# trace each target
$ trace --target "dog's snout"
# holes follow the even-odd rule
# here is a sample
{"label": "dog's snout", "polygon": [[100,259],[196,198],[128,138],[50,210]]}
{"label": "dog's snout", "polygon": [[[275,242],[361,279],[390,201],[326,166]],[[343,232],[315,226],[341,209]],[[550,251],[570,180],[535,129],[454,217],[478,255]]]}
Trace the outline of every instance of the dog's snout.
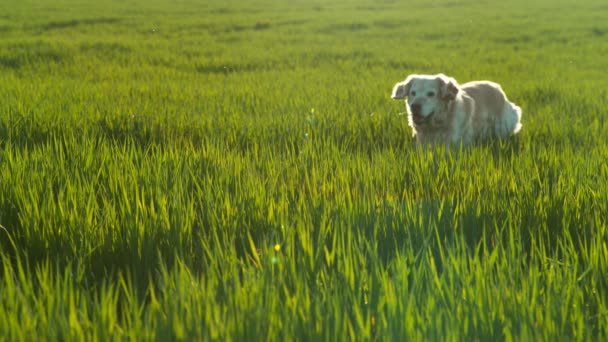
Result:
{"label": "dog's snout", "polygon": [[413,114],[420,114],[421,109],[421,105],[418,103],[414,103],[410,105],[410,108]]}

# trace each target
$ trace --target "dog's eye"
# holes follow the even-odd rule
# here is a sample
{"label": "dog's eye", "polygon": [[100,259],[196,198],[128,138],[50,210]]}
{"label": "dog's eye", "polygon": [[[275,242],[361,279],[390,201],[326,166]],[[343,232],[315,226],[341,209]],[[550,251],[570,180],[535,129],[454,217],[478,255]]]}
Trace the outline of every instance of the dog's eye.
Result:
{"label": "dog's eye", "polygon": [[434,97],[435,96],[435,92],[431,91],[427,93],[427,96],[430,97]]}
{"label": "dog's eye", "polygon": [[416,92],[415,91],[411,91],[411,96],[416,96]]}

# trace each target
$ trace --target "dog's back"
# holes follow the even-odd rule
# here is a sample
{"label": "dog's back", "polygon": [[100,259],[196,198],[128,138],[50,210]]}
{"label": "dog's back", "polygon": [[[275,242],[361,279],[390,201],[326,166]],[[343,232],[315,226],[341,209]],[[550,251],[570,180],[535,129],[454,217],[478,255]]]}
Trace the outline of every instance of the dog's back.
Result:
{"label": "dog's back", "polygon": [[474,117],[472,123],[479,138],[483,138],[493,136],[500,138],[505,137],[518,132],[521,128],[520,118],[521,116],[521,109],[513,103],[509,102],[505,94],[500,85],[493,82],[485,81],[475,81],[461,85],[462,91],[469,97],[473,99],[474,106],[473,113]]}
{"label": "dog's back", "polygon": [[476,106],[480,107],[478,110],[490,113],[497,113],[502,112],[507,98],[499,84],[487,81],[475,81],[461,85],[461,88],[466,94],[474,99]]}

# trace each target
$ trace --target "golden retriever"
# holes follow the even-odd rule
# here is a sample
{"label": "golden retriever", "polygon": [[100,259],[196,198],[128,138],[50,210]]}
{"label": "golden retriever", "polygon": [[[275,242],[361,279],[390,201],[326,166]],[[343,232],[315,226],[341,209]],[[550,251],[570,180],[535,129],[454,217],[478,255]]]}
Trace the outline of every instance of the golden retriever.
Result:
{"label": "golden retriever", "polygon": [[397,100],[406,99],[406,107],[409,123],[418,142],[431,144],[440,143],[459,145],[468,145],[472,143],[495,138],[504,138],[517,133],[521,128],[521,109],[508,100],[500,85],[489,81],[475,81],[460,85],[453,79],[442,74],[434,75],[414,75],[409,76],[402,82],[396,84],[392,91],[392,98]]}

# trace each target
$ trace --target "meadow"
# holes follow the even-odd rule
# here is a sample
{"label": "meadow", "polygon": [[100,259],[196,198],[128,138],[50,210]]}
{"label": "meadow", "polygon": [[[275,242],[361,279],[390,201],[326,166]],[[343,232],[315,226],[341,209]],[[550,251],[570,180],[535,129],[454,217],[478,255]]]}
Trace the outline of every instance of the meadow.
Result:
{"label": "meadow", "polygon": [[[608,29],[606,0],[473,1],[469,0],[188,0],[166,1],[11,0],[0,3],[0,341],[218,340],[412,341],[501,340],[608,340]],[[391,87],[411,73],[441,73],[463,82],[478,79],[496,80],[523,111],[523,129],[515,139],[458,151],[417,150],[408,127],[403,102],[390,100]]]}

